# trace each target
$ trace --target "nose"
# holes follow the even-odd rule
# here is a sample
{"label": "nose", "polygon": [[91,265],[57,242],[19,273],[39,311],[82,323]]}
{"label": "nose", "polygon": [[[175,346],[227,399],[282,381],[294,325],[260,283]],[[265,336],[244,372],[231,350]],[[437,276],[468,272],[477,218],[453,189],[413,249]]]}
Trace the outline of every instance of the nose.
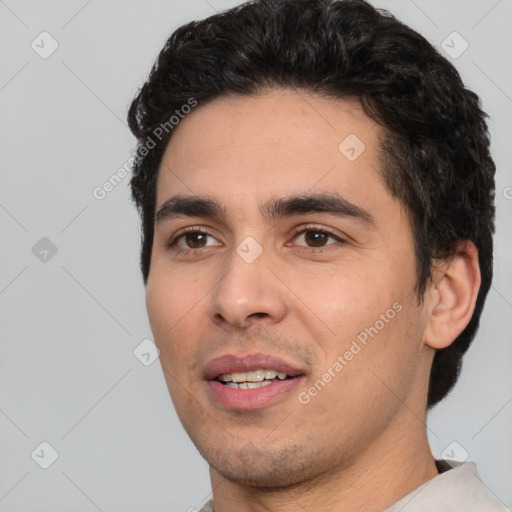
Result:
{"label": "nose", "polygon": [[255,323],[277,323],[285,317],[287,310],[285,298],[285,287],[277,275],[276,269],[270,268],[269,261],[264,252],[254,261],[248,262],[234,250],[227,258],[220,277],[213,289],[210,307],[210,316],[215,324],[225,327],[229,325],[241,329],[245,329]]}

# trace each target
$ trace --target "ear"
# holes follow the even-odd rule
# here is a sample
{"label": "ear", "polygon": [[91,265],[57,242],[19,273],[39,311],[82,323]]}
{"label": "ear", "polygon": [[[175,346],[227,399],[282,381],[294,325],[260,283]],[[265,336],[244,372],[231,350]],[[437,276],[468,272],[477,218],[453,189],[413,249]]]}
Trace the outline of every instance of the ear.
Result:
{"label": "ear", "polygon": [[459,240],[457,244],[455,254],[447,260],[441,262],[433,269],[433,282],[426,292],[425,302],[428,306],[428,317],[424,337],[424,343],[434,349],[442,349],[448,347],[466,327],[470,320],[474,310],[481,281],[480,269],[478,259],[478,251],[473,242],[466,240]]}

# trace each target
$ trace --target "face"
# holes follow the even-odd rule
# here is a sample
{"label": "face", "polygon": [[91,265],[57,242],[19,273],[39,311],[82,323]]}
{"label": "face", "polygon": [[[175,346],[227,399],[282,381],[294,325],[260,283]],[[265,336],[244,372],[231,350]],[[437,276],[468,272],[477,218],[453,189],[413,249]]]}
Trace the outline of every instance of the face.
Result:
{"label": "face", "polygon": [[157,217],[147,293],[148,314],[170,394],[183,426],[214,472],[233,481],[262,486],[289,485],[352,464],[357,457],[386,438],[398,437],[418,420],[412,412],[424,409],[429,368],[422,339],[426,318],[413,290],[416,280],[411,228],[404,210],[386,189],[380,172],[379,153],[380,130],[355,102],[333,100],[282,89],[251,97],[224,97],[192,111],[175,130],[162,161],[157,186]]}

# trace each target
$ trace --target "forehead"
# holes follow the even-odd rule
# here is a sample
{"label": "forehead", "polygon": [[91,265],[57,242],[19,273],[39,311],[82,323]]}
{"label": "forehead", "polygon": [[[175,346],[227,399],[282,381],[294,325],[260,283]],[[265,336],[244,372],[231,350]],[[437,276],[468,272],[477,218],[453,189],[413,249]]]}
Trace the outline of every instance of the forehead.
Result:
{"label": "forehead", "polygon": [[167,147],[160,167],[157,191],[157,204],[161,204],[167,197],[177,194],[199,195],[203,194],[223,196],[226,203],[231,199],[240,206],[251,200],[261,204],[271,195],[286,195],[307,190],[319,192],[341,192],[349,199],[360,201],[372,195],[385,192],[379,169],[380,128],[364,112],[358,102],[351,100],[333,100],[304,92],[286,89],[277,89],[253,96],[224,96],[194,110],[184,118],[176,128]]}

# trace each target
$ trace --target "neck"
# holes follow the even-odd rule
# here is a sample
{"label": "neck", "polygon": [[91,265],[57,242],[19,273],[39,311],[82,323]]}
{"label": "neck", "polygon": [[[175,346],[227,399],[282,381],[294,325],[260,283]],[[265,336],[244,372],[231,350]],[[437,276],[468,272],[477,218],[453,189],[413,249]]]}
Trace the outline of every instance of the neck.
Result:
{"label": "neck", "polygon": [[354,512],[362,510],[366,512],[381,512],[423,483],[436,476],[438,472],[429,446],[423,418],[419,418],[409,411],[404,414],[406,420],[395,422],[369,446],[350,460],[308,481],[285,488],[257,488],[228,480],[214,469],[210,467],[215,512],[290,512],[298,509],[311,510],[322,508],[325,512]]}

